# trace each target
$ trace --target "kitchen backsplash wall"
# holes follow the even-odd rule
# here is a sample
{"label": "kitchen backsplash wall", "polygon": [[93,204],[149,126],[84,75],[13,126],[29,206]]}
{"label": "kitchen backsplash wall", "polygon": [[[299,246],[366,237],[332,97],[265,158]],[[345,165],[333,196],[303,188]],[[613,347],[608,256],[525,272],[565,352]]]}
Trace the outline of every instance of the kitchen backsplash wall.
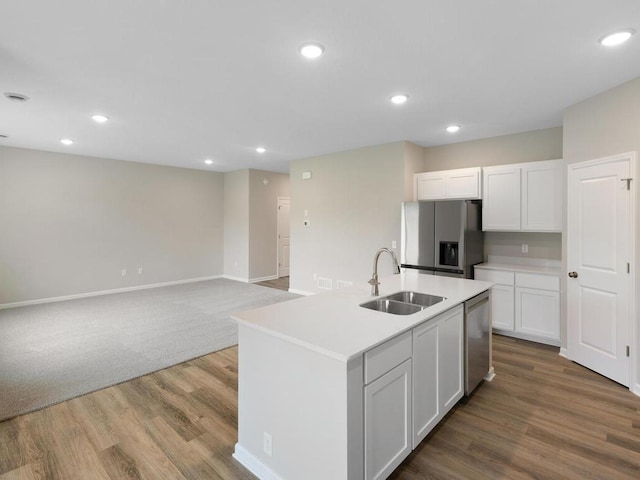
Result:
{"label": "kitchen backsplash wall", "polygon": [[[485,232],[485,261],[489,261],[489,257],[503,257],[518,258],[521,262],[526,264],[529,258],[534,263],[540,260],[546,260],[556,262],[560,262],[562,257],[562,237],[560,233],[503,232]],[[527,252],[523,252],[523,245],[525,245]]]}

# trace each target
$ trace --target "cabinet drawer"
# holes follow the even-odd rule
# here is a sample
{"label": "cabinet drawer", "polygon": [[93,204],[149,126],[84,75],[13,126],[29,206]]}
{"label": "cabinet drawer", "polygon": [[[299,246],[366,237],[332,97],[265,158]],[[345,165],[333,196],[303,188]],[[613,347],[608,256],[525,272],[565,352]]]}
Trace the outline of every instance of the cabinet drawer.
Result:
{"label": "cabinet drawer", "polygon": [[365,384],[368,384],[412,356],[412,336],[410,330],[376,347],[369,351],[365,352],[364,363],[364,368]]}
{"label": "cabinet drawer", "polygon": [[514,272],[499,270],[495,270],[483,269],[475,268],[474,279],[493,282],[498,284],[509,285],[514,285]]}
{"label": "cabinet drawer", "polygon": [[560,280],[559,276],[553,275],[547,275],[527,273],[516,273],[516,286],[555,291],[560,291]]}

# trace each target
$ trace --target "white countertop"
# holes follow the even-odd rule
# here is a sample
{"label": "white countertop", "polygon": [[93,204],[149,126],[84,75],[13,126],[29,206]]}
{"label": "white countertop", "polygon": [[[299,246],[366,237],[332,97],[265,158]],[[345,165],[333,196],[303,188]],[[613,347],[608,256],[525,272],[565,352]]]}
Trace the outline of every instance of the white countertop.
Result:
{"label": "white countertop", "polygon": [[254,328],[345,362],[381,343],[411,328],[490,288],[493,283],[487,282],[421,274],[412,271],[381,278],[379,289],[381,297],[400,291],[407,290],[447,297],[443,302],[411,315],[394,315],[363,308],[358,305],[374,298],[370,293],[371,287],[366,283],[246,311],[233,313],[231,317],[243,326]]}
{"label": "white countertop", "polygon": [[476,269],[506,270],[509,271],[520,272],[561,275],[561,268],[551,266],[518,264],[496,263],[484,263],[473,266]]}

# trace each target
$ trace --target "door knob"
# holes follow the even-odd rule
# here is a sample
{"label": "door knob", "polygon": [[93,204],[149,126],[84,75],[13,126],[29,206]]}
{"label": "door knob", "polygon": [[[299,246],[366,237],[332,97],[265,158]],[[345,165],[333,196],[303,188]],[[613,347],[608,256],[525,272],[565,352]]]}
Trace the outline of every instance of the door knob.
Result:
{"label": "door knob", "polygon": [[569,272],[568,275],[571,278],[576,278],[578,277],[578,273],[574,271],[573,272]]}

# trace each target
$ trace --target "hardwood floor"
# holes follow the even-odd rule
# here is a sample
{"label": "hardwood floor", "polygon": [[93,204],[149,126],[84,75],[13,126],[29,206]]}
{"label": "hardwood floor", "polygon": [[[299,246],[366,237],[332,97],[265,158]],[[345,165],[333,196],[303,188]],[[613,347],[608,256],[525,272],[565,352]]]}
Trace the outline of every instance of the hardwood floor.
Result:
{"label": "hardwood floor", "polygon": [[[494,335],[494,364],[497,376],[493,382],[482,385],[470,399],[463,400],[393,474],[392,479],[640,479],[640,399],[621,386],[558,356],[555,348]],[[237,351],[234,347],[143,377],[0,423],[0,479],[251,479],[255,478],[231,457],[237,434]]]}
{"label": "hardwood floor", "polygon": [[256,284],[259,285],[277,289],[287,291],[289,290],[289,276],[281,277],[277,279],[269,280],[261,282],[257,282]]}

